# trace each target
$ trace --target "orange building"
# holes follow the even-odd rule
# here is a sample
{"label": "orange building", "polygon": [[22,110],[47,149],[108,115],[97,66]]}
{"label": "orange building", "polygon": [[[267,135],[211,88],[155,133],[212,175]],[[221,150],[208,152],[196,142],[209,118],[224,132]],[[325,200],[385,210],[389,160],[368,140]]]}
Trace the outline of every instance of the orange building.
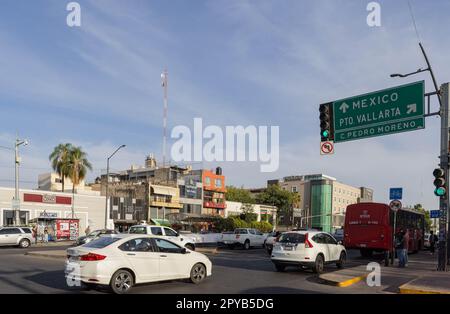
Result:
{"label": "orange building", "polygon": [[203,204],[202,215],[217,215],[224,216],[224,211],[226,207],[225,196],[226,190],[225,181],[225,177],[222,173],[222,169],[219,167],[217,167],[215,172],[210,170],[202,170],[203,196]]}

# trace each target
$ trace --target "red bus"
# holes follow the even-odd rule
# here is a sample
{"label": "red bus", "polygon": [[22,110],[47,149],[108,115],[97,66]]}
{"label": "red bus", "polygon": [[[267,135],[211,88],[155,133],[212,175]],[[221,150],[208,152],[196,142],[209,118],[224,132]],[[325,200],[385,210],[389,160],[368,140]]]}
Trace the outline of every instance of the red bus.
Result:
{"label": "red bus", "polygon": [[[384,252],[386,261],[388,264],[389,252],[393,252],[394,216],[395,214],[388,205],[380,203],[360,203],[347,206],[344,230],[344,246],[348,249],[359,249],[363,257],[370,257],[373,252]],[[423,248],[425,219],[424,214],[415,210],[403,208],[397,211],[395,219],[396,223],[396,233],[401,229],[409,231],[410,238],[409,243],[409,252],[416,252]]]}

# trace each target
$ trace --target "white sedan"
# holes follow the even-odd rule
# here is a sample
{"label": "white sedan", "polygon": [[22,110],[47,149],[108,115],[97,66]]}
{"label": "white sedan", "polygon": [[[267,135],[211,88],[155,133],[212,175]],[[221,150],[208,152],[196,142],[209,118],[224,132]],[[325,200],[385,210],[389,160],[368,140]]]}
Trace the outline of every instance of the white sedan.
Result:
{"label": "white sedan", "polygon": [[344,246],[328,233],[317,231],[290,231],[282,234],[278,242],[275,243],[272,252],[271,259],[274,264],[277,271],[284,271],[286,266],[298,266],[312,268],[314,272],[319,273],[323,272],[325,264],[335,263],[338,268],[344,267],[347,254]]}
{"label": "white sedan", "polygon": [[196,285],[212,274],[212,262],[204,255],[180,246],[170,241],[149,235],[120,234],[100,238],[82,246],[67,249],[66,274],[67,283],[73,286],[78,283],[87,288],[98,285],[109,285],[114,293],[127,293],[134,284],[180,279],[189,279]]}

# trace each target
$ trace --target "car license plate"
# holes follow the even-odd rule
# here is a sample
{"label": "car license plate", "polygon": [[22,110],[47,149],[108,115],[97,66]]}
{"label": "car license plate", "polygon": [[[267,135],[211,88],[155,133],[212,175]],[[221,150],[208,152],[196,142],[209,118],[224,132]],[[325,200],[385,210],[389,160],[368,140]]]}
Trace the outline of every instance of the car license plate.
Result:
{"label": "car license plate", "polygon": [[367,247],[367,244],[360,244],[360,247]]}
{"label": "car license plate", "polygon": [[293,249],[293,247],[291,246],[286,246],[285,245],[284,250],[288,251],[292,251]]}

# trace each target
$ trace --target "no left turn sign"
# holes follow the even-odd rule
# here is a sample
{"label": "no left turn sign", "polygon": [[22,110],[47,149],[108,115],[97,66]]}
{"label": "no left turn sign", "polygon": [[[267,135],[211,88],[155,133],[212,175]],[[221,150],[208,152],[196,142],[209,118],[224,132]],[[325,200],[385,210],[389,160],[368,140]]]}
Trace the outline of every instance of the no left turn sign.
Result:
{"label": "no left turn sign", "polygon": [[334,154],[334,142],[332,141],[323,141],[325,142],[321,142],[320,149],[320,153],[321,155],[325,155]]}

